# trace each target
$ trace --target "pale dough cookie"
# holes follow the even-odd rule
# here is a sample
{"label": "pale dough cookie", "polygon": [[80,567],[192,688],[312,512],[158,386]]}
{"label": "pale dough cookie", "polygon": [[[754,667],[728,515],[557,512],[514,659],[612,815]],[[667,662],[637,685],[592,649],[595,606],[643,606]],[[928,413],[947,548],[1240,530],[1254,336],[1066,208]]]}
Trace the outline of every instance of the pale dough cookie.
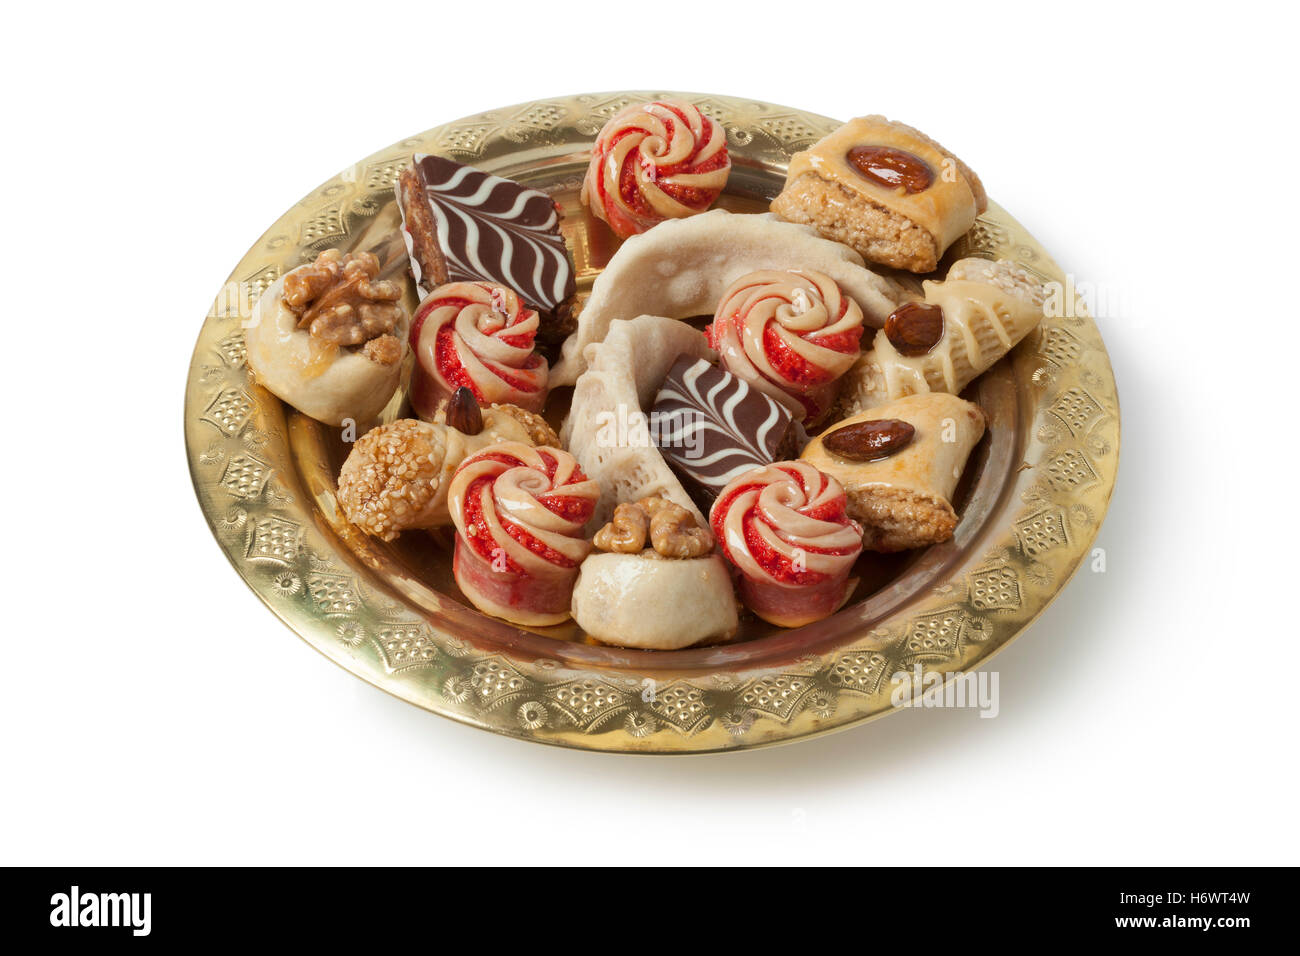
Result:
{"label": "pale dough cookie", "polygon": [[573,594],[572,615],[588,634],[606,643],[629,647],[670,650],[730,637],[738,628],[738,616],[729,573],[723,560],[713,552],[713,533],[686,509],[662,497],[652,496],[633,502],[620,502],[610,522],[594,535],[593,546],[604,554],[594,554],[583,563]]}
{"label": "pale dough cookie", "polygon": [[333,345],[307,328],[298,328],[300,319],[285,303],[284,287],[292,272],[273,282],[259,301],[245,335],[248,364],[258,383],[308,416],[329,425],[342,426],[349,420],[358,425],[368,425],[388,403],[398,386],[410,320],[400,305],[391,306],[398,317],[387,332],[356,347]]}
{"label": "pale dough cookie", "polygon": [[581,566],[572,599],[572,617],[588,634],[602,642],[624,647],[671,650],[692,646],[707,640],[722,640],[734,634],[739,624],[735,598],[728,568],[718,553],[691,559],[679,560],[644,554],[600,553],[589,556]]}

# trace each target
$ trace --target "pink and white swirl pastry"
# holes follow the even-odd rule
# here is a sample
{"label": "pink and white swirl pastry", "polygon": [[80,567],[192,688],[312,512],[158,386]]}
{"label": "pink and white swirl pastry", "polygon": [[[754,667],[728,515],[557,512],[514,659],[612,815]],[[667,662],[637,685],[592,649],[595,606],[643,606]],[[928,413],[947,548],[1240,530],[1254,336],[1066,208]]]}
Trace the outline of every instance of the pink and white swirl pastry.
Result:
{"label": "pink and white swirl pastry", "polygon": [[677,100],[628,105],[608,120],[597,137],[581,193],[581,200],[621,238],[643,233],[663,220],[684,218],[706,210],[725,187],[731,166],[724,129],[691,104]]}
{"label": "pink and white swirl pastry", "polygon": [[569,618],[572,593],[579,566],[593,548],[581,531],[591,517],[599,494],[599,485],[587,477],[570,454],[554,447],[534,447],[518,442],[502,442],[471,455],[458,468],[448,490],[448,505],[457,532],[453,565],[454,579],[471,602],[483,612],[526,626],[546,626],[560,623]]}
{"label": "pink and white swirl pastry", "polygon": [[751,470],[728,484],[711,509],[710,522],[721,551],[737,573],[739,597],[757,616],[777,626],[796,627],[825,618],[844,605],[857,582],[848,575],[862,548],[862,527],[846,515],[846,493],[838,481],[802,461],[785,461]]}
{"label": "pink and white swirl pastry", "polygon": [[833,404],[840,379],[860,355],[863,314],[856,301],[844,294],[834,280],[819,272],[762,270],[740,277],[725,293],[706,332],[725,369],[785,404],[799,421],[812,425],[822,420]]}
{"label": "pink and white swirl pastry", "polygon": [[482,282],[455,282],[438,287],[421,301],[411,324],[410,341],[417,358],[411,384],[411,401],[419,417],[431,420],[438,409],[460,386],[469,387],[480,406],[512,404],[531,411],[540,411],[547,394],[548,364],[533,348],[539,322],[537,312],[524,307],[516,293],[505,287]]}

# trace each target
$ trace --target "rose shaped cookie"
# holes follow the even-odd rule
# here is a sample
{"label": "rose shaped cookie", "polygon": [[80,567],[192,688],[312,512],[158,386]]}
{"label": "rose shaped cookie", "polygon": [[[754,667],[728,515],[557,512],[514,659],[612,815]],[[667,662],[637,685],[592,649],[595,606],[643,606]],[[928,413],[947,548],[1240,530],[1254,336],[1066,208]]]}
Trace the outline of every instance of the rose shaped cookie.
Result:
{"label": "rose shaped cookie", "polygon": [[857,581],[849,579],[850,570],[862,549],[862,528],[846,515],[846,495],[839,482],[805,462],[787,461],[755,469],[735,479],[724,489],[711,510],[711,525],[723,554],[736,571],[740,599],[761,618],[779,626],[796,627],[830,616],[846,601]]}
{"label": "rose shaped cookie", "polygon": [[590,519],[600,492],[597,483],[587,478],[571,455],[558,448],[503,442],[473,454],[460,465],[449,487],[448,504],[457,531],[453,568],[456,581],[469,600],[483,612],[526,626],[544,626],[561,623],[569,617],[571,597],[580,562],[591,552],[591,543],[582,536],[583,525]]}
{"label": "rose shaped cookie", "polygon": [[545,402],[549,369],[544,358],[533,350],[538,326],[538,313],[523,306],[516,293],[504,287],[482,282],[455,282],[438,287],[421,301],[413,319],[410,334],[417,361],[411,384],[411,401],[419,416],[429,420],[458,387],[468,387],[480,405],[511,404],[537,412]]}
{"label": "rose shaped cookie", "polygon": [[843,294],[836,282],[820,272],[763,270],[741,277],[727,290],[717,308],[714,321],[706,331],[725,369],[786,405],[799,421],[812,425],[821,420],[833,405],[840,377],[854,364],[860,353],[863,313],[855,301]]}
{"label": "rose shaped cookie", "polygon": [[640,233],[665,220],[684,218],[706,210],[725,187],[731,166],[724,130],[693,105],[678,100],[629,105],[613,116],[599,132],[583,185],[580,199],[622,239]]}

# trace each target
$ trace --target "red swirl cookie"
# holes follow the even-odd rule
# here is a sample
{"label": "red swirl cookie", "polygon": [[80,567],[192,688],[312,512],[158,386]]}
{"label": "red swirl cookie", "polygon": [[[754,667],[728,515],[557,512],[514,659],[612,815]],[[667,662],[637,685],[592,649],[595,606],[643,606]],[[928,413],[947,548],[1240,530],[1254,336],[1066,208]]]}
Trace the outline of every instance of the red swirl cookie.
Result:
{"label": "red swirl cookie", "polygon": [[863,314],[858,304],[840,290],[836,282],[820,272],[765,270],[742,276],[727,290],[717,308],[713,322],[706,330],[711,346],[718,351],[723,368],[786,405],[798,419],[810,425],[819,422],[832,407],[839,380],[860,355]]}
{"label": "red swirl cookie", "polygon": [[822,619],[835,612],[851,594],[857,579],[849,580],[850,571],[862,549],[862,528],[846,515],[846,494],[839,482],[803,461],[787,461],[751,470],[728,484],[711,509],[710,522],[722,553],[735,570],[741,600],[761,618],[779,626],[796,627]]}
{"label": "red swirl cookie", "polygon": [[581,200],[622,239],[644,232],[665,219],[684,218],[708,209],[725,186],[731,166],[724,129],[691,104],[675,100],[629,105],[610,118],[598,135],[580,196]]}
{"label": "red swirl cookie", "polygon": [[441,403],[462,386],[470,388],[480,405],[511,404],[536,412],[543,406],[547,394],[548,364],[533,348],[539,320],[536,312],[523,306],[517,294],[508,288],[483,282],[455,282],[438,287],[421,301],[411,325],[410,341],[417,358],[411,384],[411,401],[420,417],[431,419]]}
{"label": "red swirl cookie", "polygon": [[475,606],[486,613],[526,626],[544,626],[561,623],[569,617],[571,597],[579,566],[593,547],[581,534],[599,499],[599,484],[587,478],[570,453],[551,447],[533,447],[517,442],[502,442],[471,455],[458,467],[448,490],[448,505],[457,533],[453,566],[456,583]]}

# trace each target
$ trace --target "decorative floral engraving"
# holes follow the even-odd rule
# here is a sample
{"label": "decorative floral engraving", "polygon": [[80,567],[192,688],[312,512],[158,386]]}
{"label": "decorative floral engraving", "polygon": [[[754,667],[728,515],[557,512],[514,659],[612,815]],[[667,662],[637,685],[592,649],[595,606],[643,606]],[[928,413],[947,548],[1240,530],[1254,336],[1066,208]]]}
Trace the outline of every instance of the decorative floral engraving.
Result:
{"label": "decorative floral engraving", "polygon": [[350,579],[341,575],[317,573],[308,576],[306,580],[309,593],[315,605],[326,617],[331,616],[355,613],[361,606],[354,586]]}
{"label": "decorative floral engraving", "polygon": [[242,499],[252,499],[260,496],[271,476],[271,470],[268,464],[251,455],[241,454],[231,458],[221,479],[221,485],[234,497]]}
{"label": "decorative floral engraving", "polygon": [[1050,411],[1062,422],[1072,435],[1081,435],[1102,413],[1101,405],[1094,398],[1081,388],[1071,388],[1064,392],[1050,407]]}
{"label": "decorative floral engraving", "polygon": [[1021,605],[1021,594],[1016,571],[1009,566],[1003,566],[972,572],[970,585],[972,606],[977,610],[1015,609]]}
{"label": "decorative floral engraving", "polygon": [[1064,546],[1068,541],[1063,513],[1058,509],[1047,509],[1018,520],[1015,525],[1024,553],[1031,558],[1037,558],[1050,550]]}
{"label": "decorative floral engraving", "polygon": [[250,418],[253,407],[252,398],[241,388],[232,387],[223,389],[214,397],[201,416],[201,420],[213,425],[226,436],[231,437],[238,435]]}
{"label": "decorative floral engraving", "polygon": [[276,515],[269,515],[258,519],[253,528],[246,556],[252,561],[269,561],[288,565],[296,558],[301,545],[303,530],[300,525]]}

